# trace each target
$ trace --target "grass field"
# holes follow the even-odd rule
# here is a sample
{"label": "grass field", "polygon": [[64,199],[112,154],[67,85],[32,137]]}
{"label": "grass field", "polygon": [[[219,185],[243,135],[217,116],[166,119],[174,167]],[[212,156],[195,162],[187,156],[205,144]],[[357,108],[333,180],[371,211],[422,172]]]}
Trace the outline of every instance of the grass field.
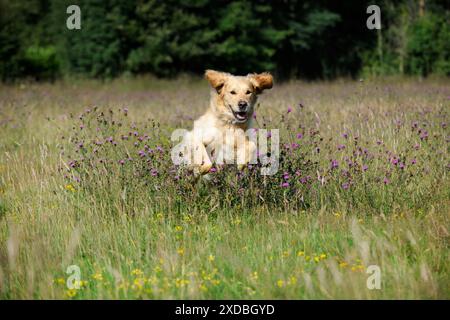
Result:
{"label": "grass field", "polygon": [[[450,185],[449,133],[450,83],[448,79],[419,81],[413,80],[383,79],[375,81],[295,82],[276,85],[261,96],[255,119],[261,128],[280,129],[281,154],[279,171],[275,176],[262,177],[257,165],[238,172],[232,167],[212,173],[212,182],[198,181],[182,170],[173,166],[170,159],[171,133],[176,127],[190,129],[192,121],[208,107],[209,89],[206,81],[198,79],[159,80],[144,79],[121,79],[106,83],[81,81],[62,83],[0,86],[0,299],[204,299],[337,299],[449,299],[449,235]],[[380,266],[381,289],[368,290],[366,269],[371,265]],[[67,289],[67,270],[73,264],[81,270],[80,289]]]}

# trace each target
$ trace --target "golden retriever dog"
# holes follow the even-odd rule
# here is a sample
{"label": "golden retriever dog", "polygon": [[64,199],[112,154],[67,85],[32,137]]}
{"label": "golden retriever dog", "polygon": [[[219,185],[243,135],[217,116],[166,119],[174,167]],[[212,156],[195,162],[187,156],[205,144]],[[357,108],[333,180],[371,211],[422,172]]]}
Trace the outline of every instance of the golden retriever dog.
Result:
{"label": "golden retriever dog", "polygon": [[206,113],[194,122],[193,130],[187,133],[184,138],[185,143],[191,153],[187,156],[191,161],[190,166],[196,175],[204,175],[209,172],[213,164],[234,163],[241,169],[247,164],[256,160],[256,145],[254,141],[249,139],[247,134],[252,126],[254,107],[258,96],[263,90],[272,88],[273,78],[270,73],[250,74],[243,76],[237,76],[227,73],[211,70],[206,70],[205,77],[212,87],[210,105]]}

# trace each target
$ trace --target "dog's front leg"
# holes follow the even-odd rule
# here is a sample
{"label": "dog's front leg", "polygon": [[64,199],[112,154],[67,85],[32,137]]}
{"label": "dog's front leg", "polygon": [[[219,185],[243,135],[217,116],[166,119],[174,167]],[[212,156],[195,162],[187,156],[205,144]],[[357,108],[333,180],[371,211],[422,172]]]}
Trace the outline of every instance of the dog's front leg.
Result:
{"label": "dog's front leg", "polygon": [[256,153],[256,149],[257,149],[256,145],[253,140],[246,139],[245,143],[239,147],[237,149],[237,160],[238,168],[239,170],[243,170],[245,166],[249,164],[250,163],[256,163],[255,159]]}
{"label": "dog's front leg", "polygon": [[185,137],[185,143],[189,150],[188,157],[189,161],[189,165],[195,176],[202,175],[208,173],[212,166],[212,162],[209,156],[205,146],[200,136],[197,135],[197,132],[190,131]]}

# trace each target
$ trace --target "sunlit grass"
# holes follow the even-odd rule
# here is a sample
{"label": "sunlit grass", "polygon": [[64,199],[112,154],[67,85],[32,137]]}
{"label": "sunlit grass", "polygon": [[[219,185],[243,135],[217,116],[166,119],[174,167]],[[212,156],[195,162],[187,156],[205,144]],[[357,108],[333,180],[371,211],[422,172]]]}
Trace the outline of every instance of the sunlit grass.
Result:
{"label": "sunlit grass", "polygon": [[[196,182],[170,163],[170,134],[174,128],[190,128],[193,120],[207,108],[209,96],[207,82],[186,79],[170,81],[120,79],[111,83],[90,83],[1,86],[0,92],[0,299],[24,298],[81,299],[271,298],[304,299],[448,298],[448,227],[449,197],[448,116],[450,92],[447,80],[416,83],[411,81],[306,83],[296,82],[276,86],[262,96],[256,112],[259,127],[280,128],[283,159],[278,175],[263,180],[255,171],[247,170],[242,178],[232,169],[214,173],[212,182]],[[381,266],[382,289],[368,290],[366,268],[371,265]],[[80,290],[68,289],[66,268],[75,264],[81,269]],[[99,125],[95,121],[102,111],[109,122]],[[90,158],[71,168],[70,161]]]}

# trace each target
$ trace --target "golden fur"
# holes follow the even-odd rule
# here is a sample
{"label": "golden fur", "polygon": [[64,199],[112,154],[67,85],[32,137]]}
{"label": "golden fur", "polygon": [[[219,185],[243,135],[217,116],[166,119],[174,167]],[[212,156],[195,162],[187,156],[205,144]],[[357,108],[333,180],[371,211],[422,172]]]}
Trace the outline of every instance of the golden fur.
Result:
{"label": "golden fur", "polygon": [[194,122],[194,128],[185,136],[185,140],[193,151],[197,160],[192,167],[197,174],[207,174],[218,156],[222,156],[226,163],[233,163],[235,154],[237,157],[237,163],[240,169],[256,155],[256,145],[245,136],[245,131],[252,127],[252,117],[257,97],[263,90],[272,88],[273,78],[269,73],[251,74],[244,76],[235,76],[231,74],[212,70],[206,70],[205,77],[212,86],[210,105],[206,113]]}

